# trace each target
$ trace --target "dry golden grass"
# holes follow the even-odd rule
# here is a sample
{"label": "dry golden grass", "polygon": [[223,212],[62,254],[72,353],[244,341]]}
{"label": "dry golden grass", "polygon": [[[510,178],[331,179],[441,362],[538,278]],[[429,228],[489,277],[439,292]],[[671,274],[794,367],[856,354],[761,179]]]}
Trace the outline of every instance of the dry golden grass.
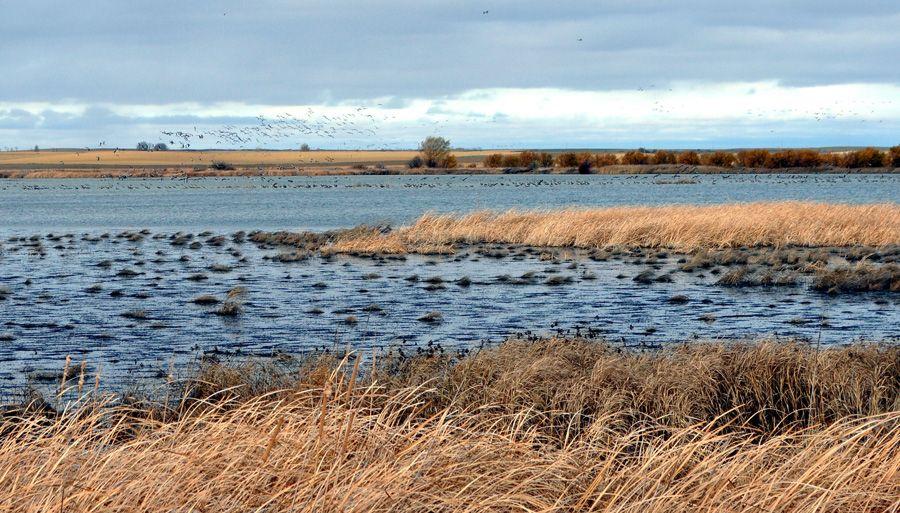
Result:
{"label": "dry golden grass", "polygon": [[[11,512],[328,511],[455,511],[746,512],[897,512],[900,504],[900,414],[897,410],[898,364],[896,350],[865,346],[819,351],[798,345],[698,346],[652,355],[618,354],[609,347],[579,341],[551,340],[536,343],[514,342],[450,365],[439,356],[382,364],[374,374],[347,362],[314,365],[294,376],[289,389],[243,396],[236,389],[220,390],[217,397],[184,402],[178,413],[163,421],[134,408],[96,404],[48,419],[35,415],[4,421],[0,446],[0,509]],[[674,422],[667,417],[640,417],[631,409],[654,393],[656,403],[677,415],[684,398],[728,397],[731,392],[777,406],[785,395],[807,400],[811,411],[833,401],[852,413],[831,418],[813,415],[800,427],[786,422],[767,434],[706,413]],[[241,387],[247,376],[221,369],[212,378]],[[762,412],[772,420],[792,412]],[[729,407],[727,401],[710,412]]]}
{"label": "dry golden grass", "polygon": [[[91,178],[122,177],[145,178],[227,176],[299,176],[378,174],[416,174],[435,173],[444,174],[495,173],[499,171],[470,166],[483,159],[487,151],[458,151],[453,153],[462,165],[455,169],[408,169],[407,162],[418,153],[414,151],[344,151],[316,150],[307,152],[293,151],[261,151],[243,150],[221,151],[167,151],[105,150],[83,151],[54,150],[35,152],[0,152],[0,178]],[[224,163],[224,169],[214,169],[214,162]]]}
{"label": "dry golden grass", "polygon": [[[380,162],[387,164],[404,164],[419,152],[411,150],[367,151],[345,151],[317,150],[305,152],[291,151],[238,150],[224,151],[211,150],[185,151],[172,150],[168,151],[106,150],[81,151],[55,150],[35,152],[31,151],[0,152],[0,165],[35,165],[56,166],[60,164],[78,166],[131,166],[184,167],[209,165],[216,161],[225,162],[234,166],[323,165],[375,164]],[[463,160],[481,160],[492,151],[454,151],[454,155]]]}
{"label": "dry golden grass", "polygon": [[426,214],[410,226],[398,229],[385,235],[370,233],[337,241],[331,249],[338,252],[372,252],[391,253],[420,252],[434,248],[444,248],[461,243],[503,243],[558,247],[603,247],[607,246],[660,247],[682,250],[692,250],[705,247],[774,246],[844,246],[857,245],[880,246],[900,243],[900,208],[895,204],[850,205],[803,202],[772,202],[700,206],[626,207],[548,211],[510,211],[502,213],[483,211],[461,216]]}

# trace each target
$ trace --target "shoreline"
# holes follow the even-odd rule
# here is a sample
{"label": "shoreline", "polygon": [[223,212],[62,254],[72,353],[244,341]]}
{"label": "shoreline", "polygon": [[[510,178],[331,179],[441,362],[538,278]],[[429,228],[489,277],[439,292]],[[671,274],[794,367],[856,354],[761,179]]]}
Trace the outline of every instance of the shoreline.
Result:
{"label": "shoreline", "polygon": [[808,167],[774,169],[761,168],[699,166],[676,164],[618,165],[594,168],[588,174],[579,174],[577,168],[540,168],[532,170],[521,168],[486,168],[482,167],[434,168],[411,169],[405,166],[336,166],[236,166],[232,169],[217,169],[202,167],[178,166],[105,166],[73,165],[64,167],[33,165],[28,166],[0,164],[0,179],[9,180],[52,179],[135,179],[158,178],[163,179],[229,177],[303,177],[326,176],[390,176],[457,175],[632,175],[690,175],[694,174],[715,175],[792,174],[827,175],[858,174],[899,174],[900,168],[887,167],[877,168]]}

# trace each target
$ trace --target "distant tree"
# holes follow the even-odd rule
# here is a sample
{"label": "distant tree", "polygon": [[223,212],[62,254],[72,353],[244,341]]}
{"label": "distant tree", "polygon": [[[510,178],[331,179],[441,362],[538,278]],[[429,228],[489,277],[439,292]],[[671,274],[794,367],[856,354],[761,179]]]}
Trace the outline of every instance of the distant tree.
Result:
{"label": "distant tree", "polygon": [[441,167],[446,167],[450,154],[451,146],[450,141],[442,137],[434,136],[428,136],[420,145],[419,150],[422,154],[425,165],[430,168]]}
{"label": "distant tree", "polygon": [[165,143],[159,142],[154,145],[153,150],[156,151],[168,151],[168,147]]}
{"label": "distant tree", "polygon": [[35,145],[33,151],[35,152],[39,152],[40,150],[38,145]]}
{"label": "distant tree", "polygon": [[310,151],[310,147],[307,143],[303,143],[300,148],[300,151],[305,152],[306,152]]}
{"label": "distant tree", "polygon": [[149,143],[145,141],[142,141],[137,144],[136,149],[139,151],[150,151],[151,147],[150,143]]}

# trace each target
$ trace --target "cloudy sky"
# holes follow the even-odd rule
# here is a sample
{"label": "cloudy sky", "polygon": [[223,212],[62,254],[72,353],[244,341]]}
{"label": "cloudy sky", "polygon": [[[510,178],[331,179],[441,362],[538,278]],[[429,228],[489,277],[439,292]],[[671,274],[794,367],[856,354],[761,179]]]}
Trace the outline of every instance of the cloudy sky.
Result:
{"label": "cloudy sky", "polygon": [[412,147],[427,134],[445,135],[460,147],[683,147],[891,145],[900,143],[900,2],[857,0],[736,1],[716,0],[557,0],[544,2],[517,0],[331,0],[183,1],[130,2],[119,0],[0,0],[0,147],[132,146],[139,140],[170,142],[174,137],[161,132],[209,133],[290,120],[293,128],[267,132],[239,143],[210,136],[188,140],[193,147],[274,147],[383,148]]}

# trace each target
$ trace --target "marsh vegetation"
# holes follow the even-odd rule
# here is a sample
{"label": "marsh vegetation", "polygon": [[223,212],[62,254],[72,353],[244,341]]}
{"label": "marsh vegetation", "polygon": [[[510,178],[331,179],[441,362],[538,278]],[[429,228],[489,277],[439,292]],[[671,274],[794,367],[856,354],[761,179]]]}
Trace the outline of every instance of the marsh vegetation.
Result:
{"label": "marsh vegetation", "polygon": [[82,365],[61,381],[69,406],[63,413],[34,402],[21,410],[8,410],[0,422],[0,504],[15,512],[90,511],[98,509],[168,511],[185,507],[221,511],[268,509],[383,511],[541,510],[546,511],[723,511],[754,506],[785,511],[889,511],[898,504],[893,476],[900,463],[898,348],[861,344],[820,350],[806,345],[764,342],[747,345],[689,344],[661,352],[633,353],[587,339],[520,339],[464,356],[449,356],[435,349],[419,356],[331,354],[293,362],[205,362],[191,379],[176,384],[168,402],[116,401],[95,391]]}

